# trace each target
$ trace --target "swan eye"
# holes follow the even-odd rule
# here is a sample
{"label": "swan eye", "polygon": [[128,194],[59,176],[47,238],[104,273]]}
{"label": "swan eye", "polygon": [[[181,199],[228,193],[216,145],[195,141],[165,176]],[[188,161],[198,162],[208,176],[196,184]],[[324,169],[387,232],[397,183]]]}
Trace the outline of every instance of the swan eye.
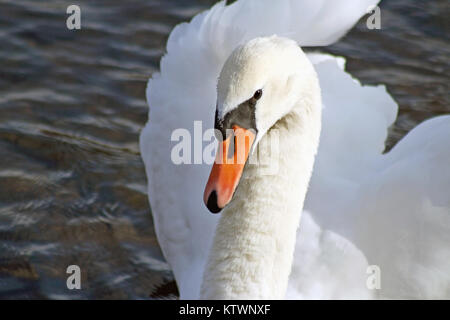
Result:
{"label": "swan eye", "polygon": [[261,98],[262,94],[262,90],[260,89],[258,89],[254,94],[253,98],[256,100],[259,100]]}

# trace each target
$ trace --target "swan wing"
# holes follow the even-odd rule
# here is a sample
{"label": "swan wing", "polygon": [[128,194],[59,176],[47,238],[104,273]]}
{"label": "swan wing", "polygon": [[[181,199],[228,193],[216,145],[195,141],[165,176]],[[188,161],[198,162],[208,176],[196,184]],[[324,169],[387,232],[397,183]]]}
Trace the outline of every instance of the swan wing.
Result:
{"label": "swan wing", "polygon": [[378,296],[383,298],[420,299],[450,299],[450,150],[450,116],[440,116],[423,122],[411,131],[388,153],[378,157],[374,169],[369,171],[361,180],[354,201],[349,205],[348,212],[355,217],[353,237],[355,242],[365,254],[370,264],[380,267],[382,281]]}
{"label": "swan wing", "polygon": [[[343,71],[344,61],[340,58],[317,54],[310,56],[318,73],[323,95],[323,127],[319,149],[305,205],[305,211],[299,230],[293,270],[289,285],[288,298],[450,298],[450,249],[448,245],[450,238],[450,171],[448,167],[450,160],[450,116],[442,116],[426,121],[415,128],[407,135],[388,153],[382,154],[388,128],[396,118],[397,106],[383,86],[364,86]],[[368,289],[367,282],[371,275],[369,266],[379,268],[380,289]]]}
{"label": "swan wing", "polygon": [[297,236],[295,255],[287,295],[288,299],[367,299],[375,297],[375,293],[366,286],[368,276],[366,272],[369,265],[365,254],[350,235],[356,226],[346,211],[348,205],[352,200],[358,188],[361,175],[373,167],[374,158],[380,155],[383,150],[388,128],[395,120],[397,112],[397,105],[386,91],[385,86],[363,86],[349,74],[344,71],[345,59],[325,54],[311,53],[307,55],[317,70],[322,93],[322,128],[320,144]]}

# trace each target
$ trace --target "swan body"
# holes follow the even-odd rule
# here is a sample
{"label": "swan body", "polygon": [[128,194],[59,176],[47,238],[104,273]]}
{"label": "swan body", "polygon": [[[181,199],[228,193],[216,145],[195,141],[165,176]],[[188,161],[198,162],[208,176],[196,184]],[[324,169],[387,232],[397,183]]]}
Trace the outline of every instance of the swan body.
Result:
{"label": "swan body", "polygon": [[[260,167],[247,166],[232,200],[219,215],[211,215],[201,200],[212,163],[176,164],[171,161],[171,152],[175,142],[170,140],[174,129],[183,128],[195,135],[193,121],[201,121],[205,129],[213,126],[216,102],[221,115],[230,112],[242,98],[238,92],[231,94],[226,76],[219,78],[226,60],[236,48],[255,38],[276,35],[292,39],[302,46],[328,45],[338,40],[376,1],[289,1],[249,0],[236,2],[228,6],[221,2],[208,11],[196,16],[190,23],[177,26],[169,37],[166,54],[161,61],[161,72],[148,81],[147,98],[150,106],[149,121],[141,133],[140,146],[148,180],[148,190],[157,237],[164,255],[173,271],[182,299],[213,298],[280,298],[297,299],[450,298],[450,196],[450,172],[447,167],[450,162],[450,116],[441,116],[424,122],[410,132],[389,153],[383,154],[388,127],[395,121],[398,107],[383,86],[363,86],[344,71],[345,59],[318,53],[305,54],[316,72],[321,91],[322,126],[318,148],[306,197],[302,204],[314,156],[316,133],[321,124],[303,129],[315,136],[307,139],[297,132],[302,126],[281,126],[298,104],[294,99],[266,117],[259,115],[259,142],[261,146],[277,132],[271,127],[291,132],[280,136],[280,148],[288,148],[293,157],[280,157],[279,176],[263,175]],[[381,286],[374,288],[368,285],[373,265],[380,269]],[[296,137],[297,146],[307,147],[298,141],[310,141],[306,159],[289,146],[294,141]],[[245,91],[246,96],[259,85],[256,74]],[[285,252],[279,252],[274,245],[281,241]],[[272,217],[278,212],[285,214],[285,220]],[[281,236],[275,241],[269,241],[268,234]],[[314,76],[310,74],[304,78],[312,85]],[[248,236],[262,231],[262,238]],[[245,258],[240,256],[241,249],[249,253]],[[300,85],[293,92],[299,92],[307,86]],[[272,268],[263,262],[275,260]],[[259,256],[255,251],[264,247]],[[283,235],[278,228],[286,228]],[[277,105],[267,102],[266,107]]]}

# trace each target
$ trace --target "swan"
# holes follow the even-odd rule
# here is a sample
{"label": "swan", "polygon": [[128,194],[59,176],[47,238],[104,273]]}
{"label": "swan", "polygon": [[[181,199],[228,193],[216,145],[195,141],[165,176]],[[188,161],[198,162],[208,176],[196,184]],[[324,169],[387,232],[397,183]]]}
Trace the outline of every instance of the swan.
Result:
{"label": "swan", "polygon": [[[345,59],[319,53],[303,53],[299,46],[320,46],[335,42],[364,14],[367,7],[379,1],[371,0],[355,2],[247,0],[227,5],[222,1],[208,11],[197,15],[190,23],[177,26],[169,36],[166,55],[161,59],[161,72],[150,79],[148,85],[149,119],[140,136],[140,147],[148,181],[148,191],[157,238],[165,257],[173,271],[182,299],[212,298],[293,299],[450,298],[450,172],[447,168],[450,161],[450,116],[441,116],[425,121],[410,132],[389,152],[383,153],[388,128],[395,120],[398,106],[382,86],[363,86],[345,71]],[[198,137],[196,122],[222,130],[229,129],[236,136],[244,135],[245,144],[234,143],[235,155],[243,154],[246,162],[230,166],[195,160],[188,163],[174,163],[171,157],[177,137],[172,134],[180,128]],[[273,139],[278,142],[278,172],[268,175],[263,169],[264,153],[257,149]],[[217,151],[219,161],[233,145],[230,139],[219,140]],[[210,137],[200,134],[202,148]]]}

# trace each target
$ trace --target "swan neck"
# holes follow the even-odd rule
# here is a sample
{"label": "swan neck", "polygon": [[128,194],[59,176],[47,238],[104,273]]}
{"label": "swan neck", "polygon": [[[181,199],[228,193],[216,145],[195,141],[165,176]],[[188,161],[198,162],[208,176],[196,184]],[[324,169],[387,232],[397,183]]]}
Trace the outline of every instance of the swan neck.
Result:
{"label": "swan neck", "polygon": [[[317,148],[320,129],[320,114],[306,113],[303,108],[294,110],[276,123],[266,134],[260,142],[259,150],[251,156],[231,202],[222,212],[204,273],[201,291],[201,299],[284,299],[293,258],[297,230]],[[266,145],[271,151],[261,150]]]}

